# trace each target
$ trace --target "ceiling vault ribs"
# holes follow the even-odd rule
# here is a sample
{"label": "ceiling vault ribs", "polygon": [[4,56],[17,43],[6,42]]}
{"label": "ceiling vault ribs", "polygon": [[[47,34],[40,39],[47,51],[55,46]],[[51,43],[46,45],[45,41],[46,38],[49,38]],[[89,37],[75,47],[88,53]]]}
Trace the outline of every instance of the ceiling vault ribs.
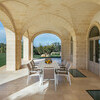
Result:
{"label": "ceiling vault ribs", "polygon": [[[46,30],[50,30],[58,32],[61,35],[68,36],[66,35],[69,31],[69,33],[76,34],[76,33],[79,34],[82,30],[84,35],[87,32],[85,32],[91,23],[91,21],[99,21],[96,16],[98,16],[98,14],[97,14],[100,10],[100,1],[98,0],[0,0],[0,8],[8,17],[6,18],[9,18],[14,28],[14,30],[16,34],[19,33],[22,35],[28,36],[30,39],[35,32]],[[6,15],[2,15],[1,20],[4,21],[2,16],[6,17],[4,16]],[[1,12],[0,12],[1,15],[3,13]],[[6,21],[5,24],[7,24]],[[94,17],[95,15],[95,19]]]}
{"label": "ceiling vault ribs", "polygon": [[17,2],[23,4],[24,6],[28,6],[28,5],[18,0],[0,0],[0,3],[12,1],[13,2]]}
{"label": "ceiling vault ribs", "polygon": [[[25,29],[31,26],[30,24],[29,26],[27,25],[31,23],[33,19],[36,20],[33,18],[38,18],[38,16],[45,15],[52,15],[60,18],[61,19],[62,19],[67,23],[68,23],[72,26],[71,22],[70,22],[62,16],[50,13],[42,13],[44,14],[35,15],[37,16],[32,16],[32,18],[31,18],[26,22],[22,28],[23,28],[21,32],[22,33],[24,33],[25,31],[23,30]],[[59,20],[59,21],[60,21],[61,20]],[[23,32],[23,31],[24,31],[24,32]]]}
{"label": "ceiling vault ribs", "polygon": [[4,5],[0,3],[0,9],[8,16],[10,20],[13,25],[15,33],[16,33],[16,28],[14,20],[10,12]]}

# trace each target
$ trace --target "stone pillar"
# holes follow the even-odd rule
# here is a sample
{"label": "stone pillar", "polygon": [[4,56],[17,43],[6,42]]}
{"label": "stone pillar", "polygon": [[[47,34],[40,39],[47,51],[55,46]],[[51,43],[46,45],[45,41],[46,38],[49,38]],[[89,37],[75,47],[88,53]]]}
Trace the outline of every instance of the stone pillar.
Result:
{"label": "stone pillar", "polygon": [[64,60],[64,45],[62,40],[61,45],[61,60]]}
{"label": "stone pillar", "polygon": [[77,64],[76,66],[77,59],[76,50],[77,49],[76,40],[73,39],[73,68],[76,68]]}
{"label": "stone pillar", "polygon": [[15,50],[16,52],[15,47],[15,43],[16,45],[15,40],[15,33],[5,28],[6,34],[6,69],[9,71],[15,71],[16,69],[16,57]]}
{"label": "stone pillar", "polygon": [[32,60],[33,58],[33,44],[31,40],[29,40],[29,60]]}
{"label": "stone pillar", "polygon": [[16,42],[15,46],[17,47],[15,47],[16,51],[15,54],[16,52],[16,70],[19,70],[21,67],[21,38],[20,34],[16,34],[16,35],[15,39],[16,37],[15,44]]}
{"label": "stone pillar", "polygon": [[31,42],[31,59],[33,59],[33,42]]}
{"label": "stone pillar", "polygon": [[5,29],[6,31],[6,49],[7,47],[6,52],[6,69],[9,71],[14,71],[20,69],[21,65],[21,42],[20,33],[19,35],[15,35],[15,33],[7,29]]}
{"label": "stone pillar", "polygon": [[62,48],[61,46],[62,54],[62,60],[66,60],[66,62],[69,55],[68,54],[68,50],[67,46],[68,46],[67,40],[63,40],[62,43]]}
{"label": "stone pillar", "polygon": [[86,61],[87,63],[86,58],[86,37],[81,34],[79,34],[77,35],[76,46],[76,67],[80,69],[86,69]]}
{"label": "stone pillar", "polygon": [[23,36],[23,60],[27,60],[25,61],[29,60],[29,39],[27,37]]}
{"label": "stone pillar", "polygon": [[70,36],[66,38],[65,44],[64,48],[65,46],[66,58],[67,62],[69,59],[70,61]]}

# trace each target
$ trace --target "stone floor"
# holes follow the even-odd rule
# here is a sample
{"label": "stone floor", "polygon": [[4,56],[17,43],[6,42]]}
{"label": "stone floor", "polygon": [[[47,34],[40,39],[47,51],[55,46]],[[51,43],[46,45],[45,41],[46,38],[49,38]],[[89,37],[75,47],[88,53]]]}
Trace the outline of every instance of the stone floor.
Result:
{"label": "stone floor", "polygon": [[[57,91],[55,91],[54,86],[54,82],[52,81],[46,81],[41,87],[39,84],[38,77],[32,77],[28,86],[26,84],[27,79],[27,75],[25,73],[25,69],[27,73],[27,71],[25,68],[24,73],[22,69],[17,75],[17,71],[16,74],[16,75],[12,73],[8,73],[8,76],[5,77],[9,77],[9,75],[11,75],[13,76],[13,80],[8,80],[7,82],[3,83],[0,84],[0,100],[93,100],[91,96],[86,92],[86,90],[93,89],[100,89],[100,78],[94,74],[88,71],[84,70],[80,70],[83,74],[87,76],[88,77],[82,78],[74,78],[71,74],[71,78],[72,84],[70,87],[67,80],[63,77],[59,77],[59,85],[58,83]],[[0,81],[1,83],[1,79],[5,80],[2,78],[4,73],[0,77]],[[16,77],[14,80],[15,75]],[[7,79],[8,78],[4,79],[7,80]],[[49,72],[48,74],[50,74]],[[18,74],[18,78],[17,76]]]}

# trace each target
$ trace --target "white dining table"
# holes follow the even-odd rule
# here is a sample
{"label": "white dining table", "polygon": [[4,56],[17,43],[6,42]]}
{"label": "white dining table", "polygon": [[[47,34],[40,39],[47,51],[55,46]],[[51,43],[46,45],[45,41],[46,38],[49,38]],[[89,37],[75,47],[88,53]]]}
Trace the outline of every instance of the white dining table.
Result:
{"label": "white dining table", "polygon": [[[59,67],[58,63],[56,61],[52,61],[52,63],[50,64],[46,64],[45,61],[43,61],[39,63],[38,68],[43,70],[43,80],[55,80],[54,76],[55,74],[55,69],[58,69]],[[52,72],[53,76],[52,78],[45,78],[45,75],[46,77],[49,73],[50,75]],[[51,72],[51,73],[50,74],[50,72]]]}

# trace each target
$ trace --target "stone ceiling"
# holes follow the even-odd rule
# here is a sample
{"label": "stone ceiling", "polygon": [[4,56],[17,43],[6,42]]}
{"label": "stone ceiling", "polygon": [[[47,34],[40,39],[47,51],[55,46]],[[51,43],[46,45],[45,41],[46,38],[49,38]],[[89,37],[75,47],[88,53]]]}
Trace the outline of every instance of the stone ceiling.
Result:
{"label": "stone ceiling", "polygon": [[23,35],[30,37],[28,38],[32,38],[34,34],[39,32],[42,31],[54,31],[58,33],[62,36],[67,36],[67,33],[71,33],[73,35],[81,33],[84,33],[88,28],[93,20],[94,17],[97,17],[94,15],[99,15],[97,14],[100,10],[100,0],[0,0],[0,21],[3,23],[4,27],[5,27],[13,31],[17,34],[25,34]]}

